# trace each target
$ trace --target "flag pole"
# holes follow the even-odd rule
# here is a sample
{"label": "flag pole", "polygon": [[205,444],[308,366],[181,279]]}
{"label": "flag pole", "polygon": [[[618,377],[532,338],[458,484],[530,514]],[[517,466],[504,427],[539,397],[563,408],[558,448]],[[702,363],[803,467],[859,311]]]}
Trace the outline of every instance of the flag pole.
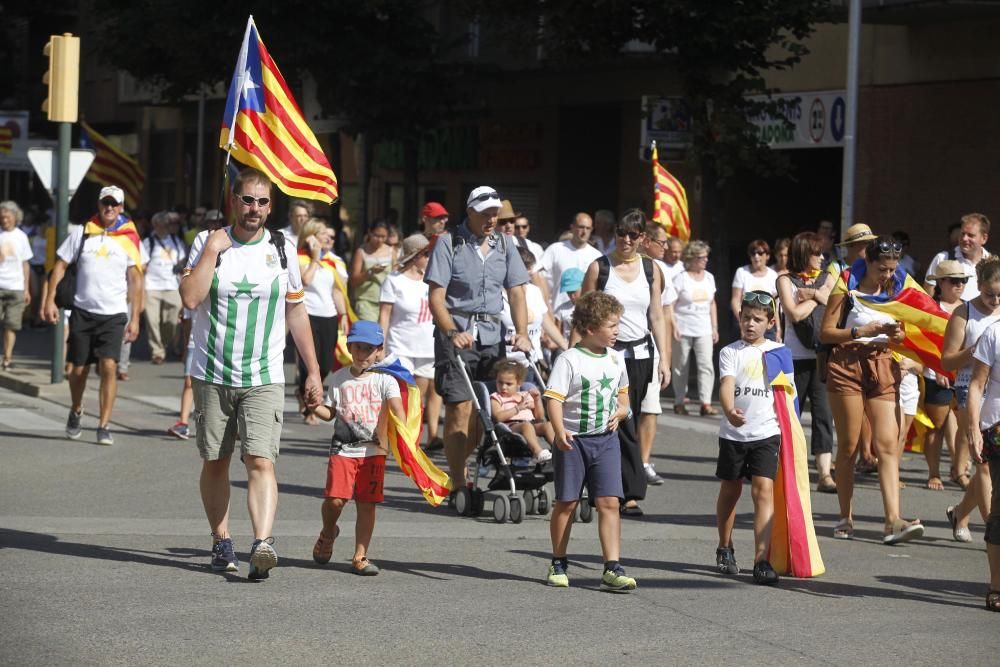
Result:
{"label": "flag pole", "polygon": [[216,210],[217,210],[224,216],[223,218],[226,224],[223,226],[228,226],[230,221],[225,213],[226,190],[231,188],[231,184],[228,183],[229,177],[229,165],[231,158],[231,151],[227,149],[225,152],[226,155],[223,167],[223,174],[222,183],[219,195],[219,205]]}

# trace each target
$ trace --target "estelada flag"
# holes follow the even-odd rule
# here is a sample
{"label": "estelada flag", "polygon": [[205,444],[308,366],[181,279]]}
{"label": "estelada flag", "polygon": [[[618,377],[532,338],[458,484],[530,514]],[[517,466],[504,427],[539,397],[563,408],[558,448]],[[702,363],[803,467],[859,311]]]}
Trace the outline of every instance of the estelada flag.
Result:
{"label": "estelada flag", "polygon": [[857,288],[866,271],[866,261],[862,258],[842,272],[831,294],[851,295],[854,308],[888,315],[904,325],[905,338],[901,345],[891,345],[894,350],[928,368],[953,380],[955,376],[953,372],[946,371],[940,366],[944,333],[950,315],[939,306],[902,267],[898,266],[892,278],[890,290],[871,295],[858,292]]}
{"label": "estelada flag", "polygon": [[106,235],[121,246],[134,262],[139,271],[143,272],[143,265],[141,255],[141,240],[134,222],[123,215],[119,215],[114,223],[106,228],[99,223],[98,215],[95,215],[87,221],[83,232],[85,236],[95,236]]}
{"label": "estelada flag", "polygon": [[684,242],[688,241],[691,235],[688,202],[685,189],[677,179],[663,166],[659,163],[656,142],[652,142],[652,153],[653,179],[654,184],[653,221],[665,227],[668,233]]}
{"label": "estelada flag", "polygon": [[240,162],[263,172],[287,195],[331,203],[338,199],[337,179],[315,136],[307,123],[281,73],[265,47],[250,16],[227,98],[219,146]]}
{"label": "estelada flag", "polygon": [[812,518],[806,441],[798,416],[799,407],[795,387],[792,378],[794,374],[791,353],[786,346],[764,352],[764,367],[771,390],[780,431],[779,464],[774,486],[774,519],[768,559],[777,572],[803,578],[819,576],[825,572]]}
{"label": "estelada flag", "polygon": [[102,186],[119,185],[125,193],[125,203],[129,210],[133,210],[138,206],[146,179],[145,174],[137,161],[116,147],[105,137],[95,130],[84,121],[80,121],[80,142],[82,147],[95,150],[95,158],[84,178]]}
{"label": "estelada flag", "polygon": [[401,421],[390,411],[388,412],[387,433],[389,445],[394,457],[404,474],[416,484],[429,504],[436,507],[449,496],[452,486],[449,476],[430,461],[419,445],[423,413],[420,394],[412,374],[397,359],[392,359],[389,363],[372,366],[369,371],[387,373],[398,382],[406,418],[405,422]]}

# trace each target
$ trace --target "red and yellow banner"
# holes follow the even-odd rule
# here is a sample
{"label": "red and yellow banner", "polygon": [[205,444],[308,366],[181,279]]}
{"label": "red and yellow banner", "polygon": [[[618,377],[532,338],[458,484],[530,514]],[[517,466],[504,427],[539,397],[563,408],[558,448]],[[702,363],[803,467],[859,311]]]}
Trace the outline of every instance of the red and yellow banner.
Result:
{"label": "red and yellow banner", "polygon": [[141,242],[135,223],[124,216],[119,216],[115,223],[106,228],[101,225],[96,215],[86,222],[84,230],[84,238],[89,235],[97,236],[106,235],[121,246],[126,253],[134,262],[141,273],[143,269],[141,256]]}
{"label": "red and yellow banner", "polygon": [[657,149],[654,141],[652,148],[653,182],[654,182],[653,221],[665,227],[668,233],[684,242],[689,241],[691,234],[688,203],[685,189],[681,184],[664,166],[659,163]]}

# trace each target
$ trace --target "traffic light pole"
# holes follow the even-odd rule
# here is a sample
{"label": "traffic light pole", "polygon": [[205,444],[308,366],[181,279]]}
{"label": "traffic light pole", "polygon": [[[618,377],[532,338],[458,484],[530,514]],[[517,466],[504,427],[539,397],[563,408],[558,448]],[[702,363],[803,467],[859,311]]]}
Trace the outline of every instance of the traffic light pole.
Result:
{"label": "traffic light pole", "polygon": [[[71,134],[72,124],[68,122],[59,122],[59,129],[57,175],[54,190],[54,194],[56,213],[56,247],[61,246],[68,233],[69,207],[70,200],[69,187],[69,168],[71,145]],[[51,380],[52,384],[61,383],[64,379],[64,367],[65,363],[64,350],[64,330],[65,324],[63,314],[60,310],[56,323],[54,338],[51,371]]]}

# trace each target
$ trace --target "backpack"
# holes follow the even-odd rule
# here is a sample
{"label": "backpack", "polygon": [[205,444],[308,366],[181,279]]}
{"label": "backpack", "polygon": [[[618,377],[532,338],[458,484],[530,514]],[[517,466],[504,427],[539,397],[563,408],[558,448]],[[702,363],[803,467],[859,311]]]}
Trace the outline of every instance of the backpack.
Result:
{"label": "backpack", "polygon": [[[608,280],[611,267],[610,260],[607,255],[602,255],[597,259],[598,267],[598,271],[596,287],[596,291],[604,291]],[[652,259],[645,257],[641,257],[642,267],[650,290],[651,300],[651,306],[653,303],[653,283],[655,266]]]}
{"label": "backpack", "polygon": [[[819,350],[821,346],[820,333],[826,306],[818,303],[809,316],[798,322],[792,322],[791,326],[799,340],[806,349]],[[822,271],[813,284],[807,286],[804,280],[790,274],[785,274],[796,288],[805,288],[818,289],[822,286],[829,275],[828,271]],[[785,329],[787,330],[790,318],[783,316]]]}
{"label": "backpack", "polygon": [[[269,231],[269,242],[275,246],[279,257],[281,267],[283,270],[287,270],[287,259],[284,244],[284,234],[280,231]],[[222,257],[222,252],[217,256],[216,269],[221,265]]]}

